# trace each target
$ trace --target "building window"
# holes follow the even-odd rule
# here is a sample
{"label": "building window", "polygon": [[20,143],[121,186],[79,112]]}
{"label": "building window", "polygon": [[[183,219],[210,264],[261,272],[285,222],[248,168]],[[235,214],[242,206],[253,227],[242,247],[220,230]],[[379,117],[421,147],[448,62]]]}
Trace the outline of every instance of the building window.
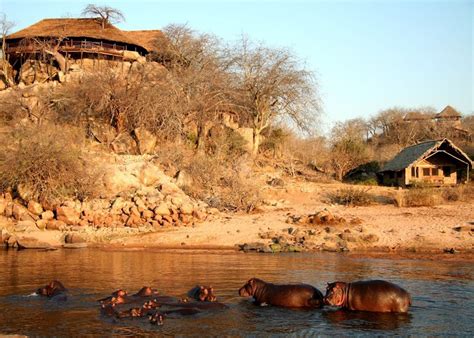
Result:
{"label": "building window", "polygon": [[412,167],[411,170],[411,176],[414,177],[416,176],[416,172],[415,167]]}
{"label": "building window", "polygon": [[398,178],[403,178],[404,174],[404,171],[399,171],[398,174]]}
{"label": "building window", "polygon": [[432,168],[432,170],[431,175],[433,176],[437,176],[439,175],[439,171],[438,168]]}
{"label": "building window", "polygon": [[430,168],[423,168],[423,176],[430,176]]}

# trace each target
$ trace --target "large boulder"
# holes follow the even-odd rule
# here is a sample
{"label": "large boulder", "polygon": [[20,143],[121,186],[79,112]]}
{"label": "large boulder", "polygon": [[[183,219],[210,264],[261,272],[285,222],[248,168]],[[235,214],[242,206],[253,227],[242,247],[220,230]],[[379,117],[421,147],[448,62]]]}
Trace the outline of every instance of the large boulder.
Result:
{"label": "large boulder", "polygon": [[68,225],[73,225],[78,224],[80,220],[79,217],[80,215],[78,211],[71,207],[63,206],[56,208],[56,210],[57,220],[61,221],[67,224]]}
{"label": "large boulder", "polygon": [[117,154],[135,154],[136,152],[136,148],[134,139],[127,133],[120,133],[113,141],[111,144],[111,149]]}
{"label": "large boulder", "polygon": [[253,148],[253,129],[251,128],[246,128],[242,127],[235,130],[245,141],[245,145],[244,148],[247,152],[251,153]]}
{"label": "large boulder", "polygon": [[116,136],[116,132],[114,128],[109,125],[103,123],[99,123],[94,121],[90,121],[88,127],[89,135],[97,141],[97,142],[108,145],[114,140]]}
{"label": "large boulder", "polygon": [[142,154],[146,154],[153,153],[154,150],[157,142],[156,136],[155,136],[150,132],[144,128],[136,128],[133,133],[137,143],[139,153]]}

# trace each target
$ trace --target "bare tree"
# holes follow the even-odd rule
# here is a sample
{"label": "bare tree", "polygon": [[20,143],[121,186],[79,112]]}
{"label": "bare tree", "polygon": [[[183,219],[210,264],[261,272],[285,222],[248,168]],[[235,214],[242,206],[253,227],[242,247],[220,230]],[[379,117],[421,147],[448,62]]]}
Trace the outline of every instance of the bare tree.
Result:
{"label": "bare tree", "polygon": [[288,119],[303,131],[308,131],[312,128],[315,118],[319,116],[320,110],[317,88],[313,73],[303,67],[294,55],[289,50],[271,48],[258,44],[253,44],[244,36],[238,44],[231,48],[228,53],[229,63],[229,70],[235,78],[236,108],[245,113],[253,130],[253,154],[257,155],[260,145],[262,132],[279,118]]}
{"label": "bare tree", "polygon": [[331,164],[338,180],[342,180],[345,175],[351,170],[369,160],[370,156],[369,155],[368,147],[364,140],[366,131],[366,124],[364,120],[360,119],[354,119],[341,123],[337,123],[333,128],[331,132]]}
{"label": "bare tree", "polygon": [[2,56],[1,60],[2,64],[2,71],[7,85],[13,85],[13,81],[11,78],[9,70],[9,64],[6,58],[6,38],[10,31],[15,25],[15,22],[8,21],[5,13],[0,13],[0,32],[2,39],[2,50],[1,48]]}
{"label": "bare tree", "polygon": [[83,10],[81,14],[84,16],[89,16],[98,18],[100,20],[103,30],[107,24],[118,23],[125,21],[125,17],[123,13],[118,9],[107,6],[100,6],[93,4],[88,4]]}
{"label": "bare tree", "polygon": [[180,109],[184,114],[186,122],[195,124],[197,128],[196,145],[198,151],[203,151],[205,147],[205,142],[209,129],[217,120],[220,112],[230,105],[229,94],[229,84],[228,75],[220,56],[219,42],[217,38],[211,35],[198,33],[184,25],[172,25],[163,28],[166,37],[157,41],[157,46],[166,61],[165,63],[173,77],[170,85],[174,86],[177,97],[177,102],[181,102]]}

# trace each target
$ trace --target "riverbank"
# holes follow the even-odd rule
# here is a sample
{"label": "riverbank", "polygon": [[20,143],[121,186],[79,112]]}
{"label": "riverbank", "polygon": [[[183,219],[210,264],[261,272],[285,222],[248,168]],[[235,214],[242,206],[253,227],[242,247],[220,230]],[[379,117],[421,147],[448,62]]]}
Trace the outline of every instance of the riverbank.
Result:
{"label": "riverbank", "polygon": [[[339,183],[314,183],[293,181],[285,187],[267,187],[261,191],[265,198],[265,205],[254,214],[219,213],[193,225],[155,228],[149,227],[120,227],[116,228],[70,227],[62,231],[41,230],[16,235],[30,243],[36,241],[50,247],[63,247],[66,237],[80,239],[72,242],[83,242],[87,244],[76,243],[69,247],[93,246],[102,248],[121,249],[145,248],[166,249],[238,250],[264,252],[287,252],[312,251],[345,252],[356,255],[369,257],[386,256],[389,252],[397,257],[413,258],[418,257],[442,259],[460,258],[470,260],[474,259],[474,212],[472,203],[459,201],[430,207],[407,208],[383,202],[361,207],[349,207],[332,204],[325,198],[330,193],[347,186]],[[386,187],[374,187],[369,191],[381,201],[388,201],[397,190]]]}

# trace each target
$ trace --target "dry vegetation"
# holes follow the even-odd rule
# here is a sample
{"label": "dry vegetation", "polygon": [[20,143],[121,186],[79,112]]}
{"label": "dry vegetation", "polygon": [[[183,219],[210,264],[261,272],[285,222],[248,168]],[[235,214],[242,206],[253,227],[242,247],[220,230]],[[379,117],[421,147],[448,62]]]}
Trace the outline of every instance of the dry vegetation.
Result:
{"label": "dry vegetation", "polygon": [[31,199],[50,201],[61,198],[76,198],[82,200],[97,193],[96,183],[97,179],[97,174],[94,169],[88,167],[82,156],[80,140],[81,136],[74,134],[69,128],[65,131],[62,127],[46,127],[14,129],[11,133],[1,135],[1,143],[5,146],[0,149],[0,189],[5,190],[12,189],[21,197],[27,201]]}

